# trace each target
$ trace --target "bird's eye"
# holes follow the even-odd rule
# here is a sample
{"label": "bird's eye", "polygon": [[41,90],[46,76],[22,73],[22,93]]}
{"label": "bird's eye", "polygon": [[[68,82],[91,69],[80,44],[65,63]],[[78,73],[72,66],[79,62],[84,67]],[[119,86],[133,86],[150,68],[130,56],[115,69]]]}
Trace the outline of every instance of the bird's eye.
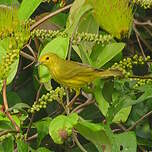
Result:
{"label": "bird's eye", "polygon": [[46,57],[46,60],[49,60],[49,57]]}

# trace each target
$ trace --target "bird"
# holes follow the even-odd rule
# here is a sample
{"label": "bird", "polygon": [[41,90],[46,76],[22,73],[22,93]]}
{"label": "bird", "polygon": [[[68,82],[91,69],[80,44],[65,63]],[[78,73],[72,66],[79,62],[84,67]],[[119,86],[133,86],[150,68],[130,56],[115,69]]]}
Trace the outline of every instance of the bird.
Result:
{"label": "bird", "polygon": [[122,71],[118,69],[105,69],[107,70],[98,69],[94,68],[89,65],[73,61],[69,60],[65,60],[58,56],[57,54],[53,53],[46,53],[48,54],[41,55],[38,62],[38,65],[42,65],[47,67],[49,72],[54,80],[60,84],[71,89],[73,89],[75,90],[77,95],[79,94],[81,88],[88,84],[89,84],[93,81],[98,78],[104,79],[105,78],[120,76],[120,77],[123,76]]}

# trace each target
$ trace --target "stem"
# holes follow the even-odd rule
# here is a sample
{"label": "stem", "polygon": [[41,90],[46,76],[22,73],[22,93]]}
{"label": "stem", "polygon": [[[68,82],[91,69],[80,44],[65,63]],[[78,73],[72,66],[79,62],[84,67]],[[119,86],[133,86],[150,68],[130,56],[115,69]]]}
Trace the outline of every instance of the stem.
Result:
{"label": "stem", "polygon": [[[28,136],[28,134],[31,128],[34,117],[34,113],[33,113],[30,120],[29,125],[26,132],[26,139]],[[38,101],[40,94],[40,92],[42,88],[43,84],[41,83],[39,88],[37,92],[36,99],[36,103]]]}
{"label": "stem", "polygon": [[16,131],[12,130],[5,130],[1,132],[0,133],[0,137],[9,133],[18,133]]}
{"label": "stem", "polygon": [[144,59],[146,59],[146,57],[142,46],[138,35],[139,35],[139,34],[135,26],[135,25],[134,23],[133,28],[135,32],[136,37],[140,48],[141,50],[142,56],[143,54]]}
{"label": "stem", "polygon": [[87,151],[81,144],[77,138],[77,137],[73,132],[73,138],[75,142],[82,152],[87,152]]}
{"label": "stem", "polygon": [[133,78],[134,80],[134,78],[145,79],[152,79],[152,76],[138,76],[132,75],[134,76],[130,76],[129,78]]}
{"label": "stem", "polygon": [[66,10],[70,8],[71,8],[72,4],[70,4],[54,12],[47,15],[41,19],[31,26],[30,31],[31,31],[39,25],[46,21],[48,19]]}
{"label": "stem", "polygon": [[13,119],[8,110],[8,105],[6,93],[6,80],[4,80],[3,83],[3,88],[2,92],[3,98],[3,102],[5,109],[5,113],[6,115],[12,123],[18,133],[20,130],[20,128],[19,127]]}

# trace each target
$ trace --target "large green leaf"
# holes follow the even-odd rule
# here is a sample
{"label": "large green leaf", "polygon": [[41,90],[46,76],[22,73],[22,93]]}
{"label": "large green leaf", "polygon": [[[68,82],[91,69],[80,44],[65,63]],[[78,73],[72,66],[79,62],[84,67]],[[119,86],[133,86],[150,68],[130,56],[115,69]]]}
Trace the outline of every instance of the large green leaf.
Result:
{"label": "large green leaf", "polygon": [[111,43],[104,46],[100,44],[95,46],[94,50],[92,51],[91,58],[93,62],[93,66],[97,68],[100,68],[114,57],[122,51],[125,46],[125,44],[121,42],[122,43]]}
{"label": "large green leaf", "polygon": [[69,16],[67,20],[66,32],[70,35],[68,36],[72,36],[73,33],[77,31],[76,30],[80,20],[85,13],[89,12],[92,8],[93,7],[89,4],[87,4],[85,0],[75,0],[70,10]]}
{"label": "large green leaf", "polygon": [[8,138],[4,139],[2,143],[2,147],[3,151],[1,152],[13,152],[14,151],[14,147],[13,136],[9,136]]}
{"label": "large green leaf", "polygon": [[92,142],[97,148],[99,152],[103,151],[102,150],[102,146],[105,145],[105,149],[107,152],[111,152],[112,145],[111,144],[110,138],[109,138],[103,125],[99,124],[96,124],[92,123],[82,120],[81,120],[75,125],[75,129],[79,131],[78,132],[88,140]]}
{"label": "large green leaf", "polygon": [[[53,119],[50,124],[49,129],[49,133],[55,143],[59,144],[63,144],[64,143],[64,139],[71,135],[72,134],[72,130],[75,124],[76,125],[78,121],[79,116],[78,118],[78,115],[75,113],[72,114],[68,116],[60,115]],[[62,136],[63,134],[64,138]]]}
{"label": "large green leaf", "polygon": [[[16,92],[11,91],[7,93],[7,100],[10,107],[15,105],[16,104],[21,102],[21,99]],[[4,103],[2,102],[3,100],[3,98],[1,94],[0,95],[0,104]]]}
{"label": "large green leaf", "polygon": [[[115,136],[115,140],[118,146],[119,147],[120,147],[121,152],[136,152],[137,150],[137,146],[136,137],[134,132],[127,132],[123,133],[120,134],[116,135]],[[113,146],[115,150],[115,145],[113,145]]]}
{"label": "large green leaf", "polygon": [[[47,44],[41,52],[40,56],[39,57],[39,58],[43,55],[47,53],[54,53],[58,55],[60,57],[64,59],[67,57],[69,42],[69,38],[58,37],[54,39]],[[45,66],[41,65],[39,67],[39,72],[38,70],[39,74],[40,80],[42,82],[48,82],[51,78],[50,72],[48,70]]]}
{"label": "large green leaf", "polygon": [[17,140],[17,148],[18,152],[27,152],[28,150],[28,144],[26,143],[22,140]]}
{"label": "large green leaf", "polygon": [[38,134],[37,143],[38,141],[38,147],[39,145],[40,144],[42,139],[49,133],[49,125],[51,121],[51,119],[50,118],[47,118],[43,119],[33,124],[36,126]]}
{"label": "large green leaf", "polygon": [[[123,102],[125,105],[125,97],[115,98],[115,103],[114,104],[114,105],[109,104],[113,101],[110,100],[114,100],[114,99],[109,100],[111,99],[110,98],[110,96],[108,100],[104,97],[104,93],[103,95],[105,81],[103,80],[95,80],[94,83],[95,86],[94,93],[96,100],[96,101],[98,104],[98,106],[101,112],[104,116],[109,117],[110,117],[110,120],[114,122],[125,122],[127,119],[129,115],[131,110],[131,106],[128,106],[124,107]],[[111,91],[112,94],[111,90],[110,90],[112,86],[111,84],[109,90],[107,90],[108,86],[107,88],[106,86],[106,93],[107,91],[109,96]],[[120,93],[117,94],[120,95],[121,95],[121,91]],[[118,106],[117,103],[120,103]],[[108,112],[108,116],[107,115]]]}
{"label": "large green leaf", "polygon": [[40,4],[43,0],[23,0],[19,9],[19,12],[18,13],[20,21],[24,21],[28,19],[29,19],[29,18],[35,10]]}

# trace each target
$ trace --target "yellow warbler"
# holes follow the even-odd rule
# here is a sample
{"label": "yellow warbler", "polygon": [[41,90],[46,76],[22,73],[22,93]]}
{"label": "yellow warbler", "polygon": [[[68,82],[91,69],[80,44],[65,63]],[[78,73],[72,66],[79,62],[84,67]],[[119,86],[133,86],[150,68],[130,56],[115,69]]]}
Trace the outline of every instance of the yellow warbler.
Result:
{"label": "yellow warbler", "polygon": [[96,69],[90,66],[82,64],[77,62],[65,60],[61,58],[57,55],[53,53],[49,53],[49,54],[42,55],[39,60],[39,63],[37,64],[41,64],[47,67],[53,79],[59,83],[75,90],[77,95],[79,94],[79,89],[85,85],[86,84],[88,84],[94,80],[98,78],[105,78],[115,76],[122,76],[122,72],[120,70],[116,69],[112,69],[102,70]]}

